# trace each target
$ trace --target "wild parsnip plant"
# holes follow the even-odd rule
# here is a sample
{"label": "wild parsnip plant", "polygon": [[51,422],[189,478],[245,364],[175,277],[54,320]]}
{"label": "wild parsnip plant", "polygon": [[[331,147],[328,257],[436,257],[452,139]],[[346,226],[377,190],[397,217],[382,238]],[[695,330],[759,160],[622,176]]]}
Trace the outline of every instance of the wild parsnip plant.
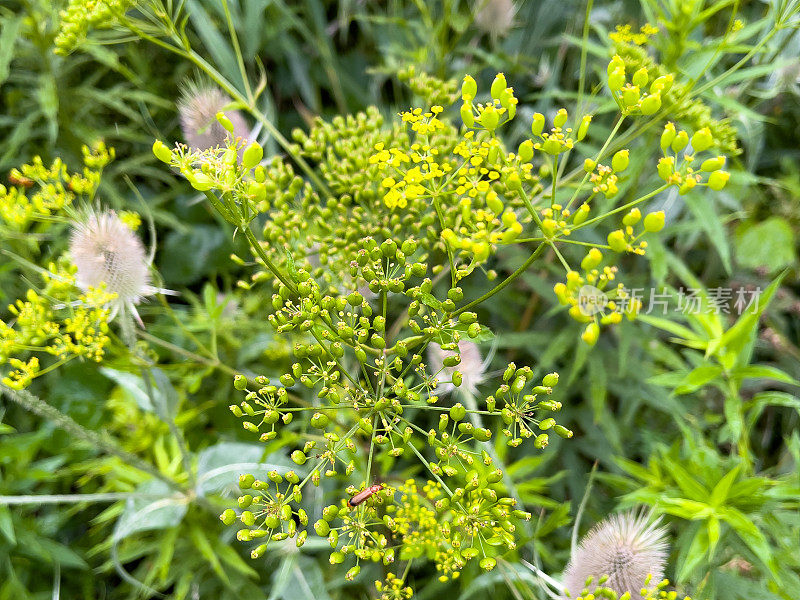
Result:
{"label": "wild parsnip plant", "polygon": [[[554,372],[537,381],[531,368],[508,364],[495,391],[472,408],[444,402],[437,393],[443,372],[456,389],[477,373],[459,370],[463,342],[492,336],[475,310],[524,272],[549,248],[564,265],[564,280],[553,288],[574,319],[587,324],[581,336],[589,346],[596,342],[601,328],[635,316],[640,306],[617,280],[616,253],[645,254],[648,237],[664,228],[664,213],[642,214],[638,206],[672,185],[684,193],[699,185],[719,191],[728,179],[723,156],[709,156],[715,140],[707,127],[690,135],[668,122],[660,141],[661,160],[651,166],[665,183],[613,209],[592,214],[595,197],[613,198],[630,158],[627,148],[608,156],[605,152],[624,119],[655,114],[674,77],[661,76],[651,82],[645,68],[630,75],[617,55],[608,65],[608,86],[621,111],[614,129],[599,151],[584,162],[585,176],[571,188],[560,185],[558,164],[586,138],[592,115],[572,117],[561,108],[547,128],[544,115],[533,114],[531,136],[510,152],[502,142],[502,127],[515,118],[518,101],[502,74],[497,74],[486,101],[479,101],[476,80],[466,75],[456,124],[440,105],[403,112],[397,125],[385,127],[376,110],[318,125],[308,134],[296,131],[292,155],[317,164],[321,190],[294,174],[290,163],[276,158],[265,162],[262,146],[229,136],[225,145],[205,150],[155,141],[154,155],[180,172],[248,242],[258,268],[242,287],[272,294],[272,313],[267,317],[279,334],[297,335],[292,369],[278,378],[236,376],[234,386],[246,395],[230,409],[264,443],[277,438],[283,426],[316,431],[291,457],[308,475],[270,473],[268,482],[247,474],[240,477],[239,513],[229,508],[221,517],[225,523],[241,522],[238,539],[256,544],[251,556],[260,557],[272,542],[293,538],[300,547],[307,540],[309,519],[300,502],[308,486],[343,475],[361,482],[344,488],[341,502],[327,507],[313,528],[331,544],[331,564],[349,561],[348,580],[357,577],[363,561],[390,563],[412,558],[415,545],[426,544],[443,581],[455,576],[474,557],[486,571],[495,567],[498,549],[515,550],[519,520],[531,518],[498,485],[504,476],[489,453],[477,449],[499,431],[509,446],[518,447],[528,439],[536,449],[547,447],[550,431],[568,439],[573,433],[553,418],[562,405],[547,398],[559,379]],[[507,278],[488,272],[495,285],[478,298],[465,298],[460,282],[482,275],[499,246],[536,243],[528,259]],[[409,458],[420,462],[430,477],[421,496],[413,479],[399,487],[390,480],[373,486],[375,463],[392,471]],[[576,240],[584,228],[622,213],[621,228],[612,230],[605,245]],[[579,266],[571,267],[558,247],[572,243],[588,248]],[[434,343],[446,353],[433,370],[425,361],[426,348]],[[293,406],[298,387],[314,391],[313,406]],[[429,505],[431,514],[405,511],[407,503]],[[221,112],[217,121],[232,134],[235,125]],[[366,464],[357,450],[366,443]],[[396,581],[405,581],[411,560]]]}
{"label": "wild parsnip plant", "polygon": [[[38,280],[17,279],[8,318],[0,322],[2,394],[113,458],[83,460],[81,484],[96,483],[97,494],[54,494],[48,502],[124,502],[94,516],[93,533],[113,524],[112,536],[96,546],[112,556],[101,569],[116,572],[137,595],[245,597],[259,593],[256,569],[274,570],[272,596],[283,595],[289,571],[303,570],[386,600],[408,599],[422,586],[490,586],[512,573],[511,591],[534,599],[540,590],[580,599],[678,598],[663,576],[670,571],[666,529],[633,512],[611,517],[590,531],[565,564],[563,539],[548,546],[554,530],[568,521],[559,471],[544,479],[529,475],[558,451],[569,469],[609,424],[594,400],[590,412],[573,386],[584,363],[612,387],[597,345],[623,353],[650,325],[680,337],[686,364],[654,342],[646,347],[670,368],[675,395],[710,387],[724,391],[722,403],[697,404],[726,420],[702,431],[716,445],[702,465],[683,471],[655,425],[627,434],[655,448],[646,469],[627,459],[619,440],[600,458],[628,474],[606,476],[628,505],[649,505],[678,529],[676,579],[706,593],[740,555],[758,558],[757,573],[782,577],[769,591],[785,595],[798,573],[779,525],[757,514],[768,507],[789,527],[795,481],[776,467],[770,477],[757,475],[750,434],[768,406],[796,407],[788,398],[767,391],[750,402],[744,380],[796,382],[790,375],[750,364],[759,311],[726,329],[721,320],[698,318],[691,328],[641,314],[645,306],[632,289],[647,259],[664,264],[675,221],[668,209],[675,198],[729,202],[729,185],[743,179],[736,128],[703,93],[739,76],[752,58],[796,24],[796,5],[779,1],[756,30],[738,20],[735,6],[706,64],[717,73],[703,78],[680,61],[691,45],[680,24],[701,27],[725,2],[703,11],[645,2],[652,24],[619,26],[608,38],[609,54],[589,44],[589,2],[579,62],[568,94],[523,95],[496,68],[487,80],[476,62],[450,60],[448,45],[470,32],[498,46],[514,34],[522,7],[509,2],[418,3],[420,34],[440,11],[453,19],[439,25],[431,58],[436,77],[413,64],[398,68],[390,49],[383,57],[394,77],[407,83],[416,98],[412,106],[368,107],[349,115],[329,47],[320,50],[339,114],[282,135],[268,97],[273,75],[245,51],[256,43],[240,36],[248,4],[146,0],[69,0],[54,43],[64,61],[83,47],[114,63],[95,43],[147,41],[198,71],[174,99],[183,140],[156,139],[157,179],[171,177],[180,210],[202,212],[205,230],[228,241],[223,268],[172,302],[153,265],[156,241],[150,213],[111,210],[100,188],[100,173],[115,155],[101,143],[85,150],[84,172],[70,176],[62,162],[38,159],[14,172],[0,192],[0,236],[12,271]],[[52,375],[79,364],[90,374],[98,371],[116,387],[105,405],[107,431],[97,434],[35,395],[57,387]],[[505,332],[507,294],[541,278],[515,333]],[[570,325],[529,332],[533,298]],[[514,356],[495,360],[495,350],[520,333],[540,341]],[[670,399],[663,410],[688,439],[696,422]],[[181,219],[160,206],[155,218],[178,228]],[[541,558],[565,570],[552,578],[536,566]],[[235,537],[255,561],[246,565],[229,543]],[[568,347],[564,368],[553,369],[558,344]],[[365,29],[381,22],[368,8],[359,19]],[[475,24],[471,30],[457,18],[465,9]],[[5,513],[0,510],[0,532],[7,536]],[[642,386],[648,373],[628,375]]]}

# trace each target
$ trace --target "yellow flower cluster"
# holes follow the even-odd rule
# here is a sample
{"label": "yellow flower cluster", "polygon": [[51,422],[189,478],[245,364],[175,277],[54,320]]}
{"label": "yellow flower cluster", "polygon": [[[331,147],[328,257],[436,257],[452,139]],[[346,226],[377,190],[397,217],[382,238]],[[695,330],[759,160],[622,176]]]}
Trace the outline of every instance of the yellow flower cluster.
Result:
{"label": "yellow flower cluster", "polygon": [[409,600],[413,595],[413,591],[411,587],[406,585],[404,580],[399,578],[392,573],[388,573],[384,581],[377,580],[375,583],[376,590],[380,593],[380,600]]}
{"label": "yellow flower cluster", "polygon": [[383,199],[387,207],[391,209],[407,207],[409,202],[420,198],[431,197],[438,186],[438,181],[453,170],[448,162],[439,162],[439,149],[430,144],[430,136],[446,129],[445,125],[437,116],[444,110],[439,106],[433,106],[430,111],[424,112],[419,108],[401,113],[401,122],[409,124],[421,141],[410,145],[410,152],[395,148],[386,149],[382,142],[375,146],[376,153],[369,158],[369,165],[378,165],[382,171],[389,171],[382,181],[382,188],[386,189]]}
{"label": "yellow flower cluster", "polygon": [[34,157],[32,162],[10,172],[9,180],[13,187],[8,188],[0,184],[0,221],[13,230],[20,232],[27,231],[33,222],[45,219],[73,204],[74,199],[79,195],[91,199],[99,184],[102,170],[114,157],[114,150],[100,142],[91,148],[83,146],[83,155],[84,167],[81,173],[69,173],[65,164],[57,157],[48,168],[39,156]]}
{"label": "yellow flower cluster", "polygon": [[625,61],[618,55],[614,55],[607,68],[608,86],[623,115],[653,115],[661,108],[663,95],[670,91],[674,82],[674,76],[670,74],[657,77],[651,82],[647,67],[642,67],[635,71],[629,82],[627,78]]}
{"label": "yellow flower cluster", "polygon": [[[633,208],[623,218],[623,228],[610,232],[607,239],[610,248],[616,252],[629,252],[643,256],[647,247],[647,242],[640,239],[647,233],[654,233],[663,229],[665,222],[665,213],[660,211],[647,214],[643,220],[639,208]],[[634,234],[634,227],[642,220],[643,231],[637,235]]]}
{"label": "yellow flower cluster", "polygon": [[578,322],[588,324],[581,337],[588,345],[594,345],[599,337],[600,325],[618,324],[624,315],[631,319],[635,318],[641,306],[641,301],[630,296],[621,282],[613,288],[608,288],[616,279],[617,266],[599,267],[604,257],[598,248],[591,248],[581,263],[582,274],[577,271],[569,271],[566,275],[566,283],[560,282],[554,286],[554,291],[560,303],[565,306],[570,306],[569,315]]}
{"label": "yellow flower cluster", "polygon": [[409,479],[397,488],[401,495],[400,502],[387,505],[387,512],[391,518],[393,534],[403,539],[400,560],[408,560],[421,556],[432,556],[440,573],[440,581],[458,578],[461,570],[466,562],[456,550],[459,545],[458,540],[452,540],[451,522],[439,520],[434,504],[443,497],[441,485],[429,480],[420,491],[415,480]]}
{"label": "yellow flower cluster", "polygon": [[582,118],[573,139],[573,129],[566,126],[569,116],[567,110],[562,107],[556,114],[553,120],[553,127],[545,133],[545,117],[540,113],[534,113],[531,128],[533,136],[540,138],[539,142],[534,143],[533,148],[554,156],[574,148],[575,143],[583,140],[588,131],[588,127],[591,122],[591,116],[587,115]]}
{"label": "yellow flower cluster", "polygon": [[647,23],[640,28],[638,33],[634,33],[630,24],[622,25],[617,25],[615,32],[609,34],[609,38],[616,43],[628,43],[640,46],[648,42],[649,38],[659,32],[659,28]]}
{"label": "yellow flower cluster", "polygon": [[[81,357],[98,362],[102,360],[110,339],[108,335],[109,304],[116,296],[101,289],[91,288],[72,302],[68,291],[74,287],[74,275],[67,270],[51,264],[49,274],[45,278],[48,283],[41,294],[30,288],[24,300],[20,299],[7,307],[13,318],[10,324],[0,319],[0,365],[7,364],[13,369],[2,378],[2,383],[14,389],[26,388],[34,378],[75,357]],[[36,355],[19,358],[32,352],[41,352],[55,356],[59,361],[41,371],[39,359]],[[57,313],[62,310],[69,311],[69,315],[61,320]]]}
{"label": "yellow flower cluster", "polygon": [[[730,174],[722,169],[726,161],[726,157],[721,155],[708,158],[702,162],[698,170],[692,167],[697,153],[709,150],[715,143],[714,137],[708,127],[700,129],[690,137],[686,131],[677,130],[672,122],[666,124],[660,140],[661,147],[664,157],[660,159],[657,167],[659,176],[667,183],[678,187],[681,195],[685,194],[698,185],[706,186],[713,190],[718,191],[724,188],[730,178]],[[690,143],[692,153],[682,153]],[[707,174],[706,182],[703,182],[703,174]]]}

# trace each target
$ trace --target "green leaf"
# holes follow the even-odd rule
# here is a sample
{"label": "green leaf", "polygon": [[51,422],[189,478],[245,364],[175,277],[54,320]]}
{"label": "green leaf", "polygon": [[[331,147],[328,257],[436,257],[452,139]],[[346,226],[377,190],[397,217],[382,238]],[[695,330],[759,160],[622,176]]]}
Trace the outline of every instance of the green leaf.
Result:
{"label": "green leaf", "polygon": [[189,532],[195,548],[211,566],[214,571],[220,579],[224,582],[226,586],[230,587],[230,580],[214,550],[211,543],[200,526],[190,526]]}
{"label": "green leaf", "polygon": [[0,23],[0,85],[6,80],[10,71],[9,66],[14,56],[14,51],[20,27],[23,23],[24,15],[20,15],[15,18],[3,19]]}
{"label": "green leaf", "polygon": [[683,582],[687,580],[695,569],[701,564],[705,558],[709,548],[708,530],[707,527],[700,527],[697,531],[687,552],[686,558],[679,562],[681,566],[677,576],[679,582]]}
{"label": "green leaf", "polygon": [[115,545],[120,541],[138,532],[152,530],[167,529],[180,523],[187,511],[188,501],[185,497],[176,495],[162,480],[149,480],[138,486],[137,491],[141,494],[153,495],[157,498],[153,500],[146,498],[129,498],[126,503],[125,510],[115,524],[112,540]]}
{"label": "green leaf", "polygon": [[763,564],[766,567],[777,577],[772,551],[770,545],[763,534],[753,522],[743,513],[737,509],[732,507],[723,507],[718,511],[719,516],[729,524],[735,530],[737,534]]}
{"label": "green leaf", "polygon": [[709,563],[713,558],[716,547],[720,537],[720,521],[715,515],[711,515],[706,523],[706,530],[709,544],[708,553],[708,557]]}
{"label": "green leaf", "polygon": [[673,334],[684,340],[688,340],[701,342],[706,341],[690,329],[680,324],[665,318],[654,317],[647,315],[641,315],[636,317],[638,320]]}
{"label": "green leaf", "polygon": [[680,498],[662,498],[658,503],[663,507],[662,510],[667,513],[688,520],[705,520],[713,511],[706,503]]}
{"label": "green leaf", "polygon": [[10,511],[7,505],[0,505],[0,534],[2,534],[11,545],[16,545],[17,542],[13,523]]}
{"label": "green leaf", "polygon": [[714,209],[714,205],[706,195],[694,194],[687,194],[684,198],[685,203],[694,215],[699,226],[705,231],[718,253],[721,259],[726,272],[731,273],[731,265],[730,248],[727,241],[728,237],[725,229],[719,217]]}
{"label": "green leaf", "polygon": [[715,507],[721,506],[724,501],[728,497],[728,493],[740,470],[740,466],[738,465],[721,478],[712,491],[709,503]]}
{"label": "green leaf", "polygon": [[138,375],[106,367],[101,367],[100,372],[113,381],[129,394],[131,398],[135,401],[138,407],[149,412],[155,412],[155,408],[145,388],[144,383]]}
{"label": "green leaf", "polygon": [[708,498],[708,490],[701,484],[682,466],[670,458],[664,458],[663,463],[681,490],[687,497],[698,501],[705,502]]}
{"label": "green leaf", "polygon": [[266,479],[269,470],[275,470],[282,474],[292,470],[302,474],[304,470],[289,460],[282,453],[276,453],[264,459],[264,449],[263,445],[233,442],[221,442],[215,445],[205,449],[199,453],[197,467],[197,494],[203,496],[213,493],[218,493],[226,489],[234,493],[238,488],[238,475],[249,472],[258,478]]}
{"label": "green leaf", "polygon": [[719,343],[719,348],[725,348],[736,355],[738,364],[743,365],[749,364],[753,338],[754,338],[760,317],[771,301],[787,272],[783,271],[765,290],[758,299],[757,309],[753,311],[749,310],[741,315],[734,325],[722,334]]}
{"label": "green leaf", "polygon": [[766,267],[769,273],[774,273],[787,266],[791,265],[796,259],[794,234],[790,225],[785,219],[775,216],[760,222],[743,222],[737,227],[735,237],[737,262],[744,267],[754,269]]}
{"label": "green leaf", "polygon": [[690,393],[702,387],[717,378],[722,372],[722,367],[718,365],[706,365],[708,364],[697,367],[687,374],[675,390],[675,394],[685,394]]}
{"label": "green leaf", "polygon": [[738,367],[732,370],[731,377],[738,379],[755,379],[762,378],[795,385],[800,385],[800,382],[779,368],[767,365],[753,365]]}

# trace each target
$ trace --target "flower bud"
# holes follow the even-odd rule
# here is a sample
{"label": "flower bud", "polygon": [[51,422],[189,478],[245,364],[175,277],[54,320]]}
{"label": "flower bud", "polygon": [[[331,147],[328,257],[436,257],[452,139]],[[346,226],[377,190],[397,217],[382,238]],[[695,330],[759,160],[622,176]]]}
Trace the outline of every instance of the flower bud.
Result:
{"label": "flower bud", "polygon": [[718,170],[711,173],[708,180],[708,187],[713,190],[718,191],[724,188],[730,177],[730,173],[720,170]]}
{"label": "flower bud", "polygon": [[635,72],[632,77],[632,81],[633,85],[642,88],[648,84],[649,78],[646,68],[642,67]]}
{"label": "flower bud", "polygon": [[559,109],[554,118],[553,121],[554,126],[558,128],[562,128],[566,123],[568,119],[568,114],[565,108]]}
{"label": "flower bud", "polygon": [[664,211],[660,211],[656,212],[650,213],[645,216],[643,224],[645,231],[653,233],[662,230],[665,224],[665,215]]}
{"label": "flower bud", "polygon": [[663,157],[659,160],[657,168],[657,172],[662,179],[666,181],[673,175],[674,171],[674,166],[675,162],[674,157],[671,156],[667,157]]}
{"label": "flower bud", "polygon": [[623,230],[615,230],[608,234],[607,241],[612,250],[616,252],[625,252],[628,246]]}
{"label": "flower bud", "polygon": [[656,113],[660,109],[661,105],[661,98],[660,94],[656,93],[648,96],[643,99],[640,104],[640,110],[643,115],[651,115]]}
{"label": "flower bud", "polygon": [[581,338],[584,342],[590,346],[594,346],[597,341],[599,336],[599,325],[595,322],[589,323],[581,336]]}
{"label": "flower bud", "polygon": [[232,134],[234,130],[234,126],[232,122],[222,111],[218,111],[215,116],[218,123],[226,130]]}
{"label": "flower bud", "polygon": [[330,421],[329,417],[323,413],[317,411],[312,417],[310,421],[311,426],[317,429],[324,429],[328,425]]}
{"label": "flower bud", "polygon": [[555,372],[547,374],[542,381],[543,385],[550,388],[554,387],[558,384],[559,380],[559,374]]}
{"label": "flower bud", "polygon": [[156,140],[153,145],[152,150],[154,155],[161,161],[167,164],[171,163],[173,157],[173,153],[161,140]]}
{"label": "flower bud", "polygon": [[691,139],[692,148],[694,152],[701,152],[711,147],[714,142],[710,129],[707,126],[695,132]]}
{"label": "flower bud", "polygon": [[463,80],[461,89],[462,93],[462,98],[466,104],[469,102],[476,96],[477,90],[477,84],[473,77],[466,75]]}
{"label": "flower bud", "polygon": [[534,152],[533,144],[531,140],[524,140],[520,145],[518,149],[518,156],[521,162],[529,162],[533,158]]}
{"label": "flower bud", "polygon": [[497,110],[492,104],[484,108],[478,119],[481,125],[490,132],[495,130],[499,123],[500,116]]}
{"label": "flower bud", "polygon": [[632,107],[638,105],[640,98],[640,91],[638,87],[629,84],[622,89],[622,102],[625,107]]}
{"label": "flower bud", "polygon": [[242,166],[246,169],[250,169],[255,167],[260,163],[263,158],[263,148],[256,142],[252,142],[244,151],[242,157]]}
{"label": "flower bud", "polygon": [[621,69],[625,70],[625,64],[622,58],[618,55],[614,55],[609,63],[607,67],[607,75],[614,71]]}
{"label": "flower bud", "polygon": [[674,152],[679,152],[687,146],[689,141],[688,134],[684,131],[679,131],[673,140],[670,146]]}
{"label": "flower bud", "polygon": [[676,130],[674,125],[671,121],[665,125],[660,141],[660,146],[662,151],[666,151],[667,148],[669,148],[676,135]]}
{"label": "flower bud", "polygon": [[328,522],[324,519],[320,519],[314,524],[314,528],[317,534],[321,537],[325,537],[329,534],[330,530],[330,526]]}
{"label": "flower bud", "polygon": [[702,163],[701,167],[701,171],[706,172],[710,172],[718,170],[722,168],[725,164],[726,160],[726,156],[719,156],[707,159]]}
{"label": "flower bud", "polygon": [[613,92],[617,92],[621,90],[625,84],[625,72],[624,68],[620,68],[613,71],[608,74],[608,83],[609,89]]}
{"label": "flower bud", "polygon": [[531,131],[534,136],[540,136],[543,131],[545,123],[545,118],[543,114],[539,113],[535,113],[533,116],[532,125]]}
{"label": "flower bud", "polygon": [[553,430],[561,437],[567,439],[573,437],[573,432],[566,428],[561,425],[556,425]]}
{"label": "flower bud", "polygon": [[591,115],[585,115],[582,119],[578,127],[576,134],[576,141],[582,141],[585,137],[588,131],[589,124],[591,123],[592,117]]}
{"label": "flower bud", "polygon": [[581,268],[588,272],[593,269],[601,262],[603,257],[601,252],[596,248],[591,248],[587,254],[583,259],[581,263]]}
{"label": "flower bud", "polygon": [[466,414],[466,409],[461,403],[457,403],[450,408],[449,414],[450,418],[455,421],[460,421],[464,418]]}
{"label": "flower bud", "polygon": [[668,92],[672,86],[674,81],[674,77],[671,73],[657,78],[652,82],[650,89],[650,94],[660,94]]}
{"label": "flower bud", "polygon": [[498,73],[495,78],[491,86],[490,91],[492,98],[499,100],[505,95],[505,91],[507,87],[506,79],[503,73]]}
{"label": "flower bud", "polygon": [[623,224],[626,226],[632,226],[639,222],[641,218],[641,211],[637,208],[633,208],[630,212],[623,217]]}
{"label": "flower bud", "polygon": [[579,225],[585,222],[590,212],[590,206],[585,203],[578,208],[574,214],[573,219],[573,225]]}
{"label": "flower bud", "polygon": [[593,159],[587,158],[584,161],[583,168],[586,173],[590,173],[591,172],[596,168],[597,164]]}
{"label": "flower bud", "polygon": [[225,525],[229,525],[233,524],[236,519],[236,512],[232,509],[228,508],[220,515],[220,519]]}
{"label": "flower bud", "polygon": [[461,106],[460,113],[463,122],[466,127],[470,128],[474,126],[475,119],[472,110],[471,106],[465,103]]}
{"label": "flower bud", "polygon": [[612,159],[612,168],[615,172],[619,172],[623,171],[628,167],[629,163],[629,152],[626,148],[625,150],[621,150],[616,153],[615,154]]}

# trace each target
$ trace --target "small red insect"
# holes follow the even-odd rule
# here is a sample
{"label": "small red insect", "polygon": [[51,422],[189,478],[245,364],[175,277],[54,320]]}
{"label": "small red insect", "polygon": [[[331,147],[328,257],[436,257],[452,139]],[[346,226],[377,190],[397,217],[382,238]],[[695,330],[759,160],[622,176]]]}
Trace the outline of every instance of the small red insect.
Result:
{"label": "small red insect", "polygon": [[14,170],[9,174],[8,178],[11,184],[19,186],[29,188],[33,186],[35,182],[31,179],[22,175],[18,171]]}
{"label": "small red insect", "polygon": [[355,507],[367,500],[370,497],[382,489],[383,489],[384,485],[382,484],[377,484],[369,487],[358,493],[348,500],[348,506]]}

